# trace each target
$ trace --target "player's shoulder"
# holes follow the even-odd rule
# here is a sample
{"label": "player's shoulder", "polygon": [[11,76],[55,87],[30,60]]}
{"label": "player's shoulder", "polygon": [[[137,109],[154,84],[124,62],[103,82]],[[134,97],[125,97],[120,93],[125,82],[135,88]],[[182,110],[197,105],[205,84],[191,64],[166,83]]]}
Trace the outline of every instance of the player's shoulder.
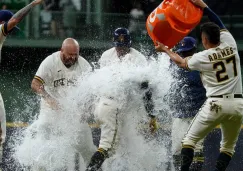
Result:
{"label": "player's shoulder", "polygon": [[228,31],[230,30],[225,29],[221,29],[220,32],[220,34],[225,34],[230,35],[232,34]]}
{"label": "player's shoulder", "polygon": [[58,51],[56,52],[55,52],[47,56],[46,59],[53,60],[58,60],[60,57],[60,53],[62,52]]}
{"label": "player's shoulder", "polygon": [[79,63],[83,63],[87,64],[88,62],[84,57],[80,56],[79,57],[78,59]]}
{"label": "player's shoulder", "polygon": [[191,56],[187,57],[187,61],[190,63],[200,63],[205,62],[207,63],[209,59],[208,57],[211,53],[212,55],[211,49],[207,49],[209,50],[204,50],[196,53]]}
{"label": "player's shoulder", "polygon": [[103,52],[101,57],[108,57],[116,51],[115,48],[116,47],[113,47],[109,49],[104,52]]}
{"label": "player's shoulder", "polygon": [[144,55],[140,52],[134,48],[130,48],[130,54],[131,54],[137,57],[141,58],[145,58],[146,59]]}
{"label": "player's shoulder", "polygon": [[[234,39],[234,38],[230,32],[226,29],[221,29],[220,32],[220,38],[222,39],[223,38]],[[227,41],[227,40],[226,39],[226,41]]]}
{"label": "player's shoulder", "polygon": [[220,32],[220,39],[221,43],[225,43],[229,46],[234,47],[232,48],[237,48],[237,45],[235,40],[232,34],[226,29],[222,29]]}
{"label": "player's shoulder", "polygon": [[115,58],[113,57],[116,56],[116,51],[114,46],[113,48],[111,48],[102,53],[101,58],[100,56],[99,62],[105,61],[109,61],[113,59],[111,58]]}
{"label": "player's shoulder", "polygon": [[212,53],[212,49],[208,49],[206,50],[205,50],[198,52],[192,55],[194,56],[191,57],[202,58],[209,56],[208,55]]}
{"label": "player's shoulder", "polygon": [[60,51],[56,51],[58,52],[55,52],[49,55],[42,61],[42,65],[51,65],[56,63],[59,59],[60,55]]}

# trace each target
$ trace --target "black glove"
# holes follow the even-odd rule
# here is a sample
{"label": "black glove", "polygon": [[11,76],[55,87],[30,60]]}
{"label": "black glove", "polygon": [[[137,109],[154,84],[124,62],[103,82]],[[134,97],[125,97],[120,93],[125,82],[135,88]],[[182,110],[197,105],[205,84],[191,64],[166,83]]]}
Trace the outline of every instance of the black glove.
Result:
{"label": "black glove", "polygon": [[91,160],[87,168],[86,167],[86,171],[96,171],[100,168],[104,161],[108,156],[108,155],[107,151],[101,148],[99,148],[93,155],[91,158]]}

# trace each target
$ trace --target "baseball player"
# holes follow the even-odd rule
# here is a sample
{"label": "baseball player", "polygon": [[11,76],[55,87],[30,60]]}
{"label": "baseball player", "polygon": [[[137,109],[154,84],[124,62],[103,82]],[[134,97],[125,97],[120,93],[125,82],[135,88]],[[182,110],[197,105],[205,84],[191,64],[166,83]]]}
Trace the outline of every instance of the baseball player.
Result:
{"label": "baseball player", "polygon": [[[41,133],[47,134],[46,137],[51,133],[52,125],[56,123],[57,119],[61,117],[59,112],[62,107],[59,102],[59,100],[66,97],[68,91],[71,91],[76,84],[79,77],[83,74],[92,70],[90,65],[83,57],[79,56],[79,45],[76,39],[68,38],[64,40],[60,51],[58,51],[45,58],[41,64],[32,82],[31,87],[34,92],[41,96],[41,103],[39,119],[42,121],[42,125],[40,126],[38,131]],[[80,144],[79,150],[81,153],[83,158],[87,157],[87,161],[90,158],[95,150],[95,147],[92,142],[91,130],[87,128],[87,132],[85,132],[86,138],[83,143]]]}
{"label": "baseball player", "polygon": [[[192,120],[195,116],[200,108],[206,100],[206,91],[202,84],[199,71],[194,71],[190,72],[182,69],[178,67],[175,63],[171,61],[170,69],[175,80],[172,84],[170,93],[168,95],[168,99],[170,102],[170,108],[173,109],[172,140],[172,150],[174,169],[179,171],[180,165],[180,158],[181,144],[181,140],[185,134]],[[183,58],[188,56],[192,56],[196,52],[197,48],[196,40],[192,37],[185,37],[179,43],[174,51],[178,54]],[[199,142],[195,147],[195,156],[193,169],[199,171],[202,166],[202,142]]]}
{"label": "baseball player", "polygon": [[142,65],[146,66],[147,64],[147,62],[145,56],[140,53],[140,52],[133,48],[131,46],[132,43],[130,34],[127,28],[118,28],[114,31],[113,36],[113,43],[114,47],[104,52],[99,60],[99,64],[101,68],[115,63],[124,62],[128,62],[132,64],[140,66]]}
{"label": "baseball player", "polygon": [[190,70],[197,70],[201,72],[201,79],[206,91],[207,100],[206,101],[194,119],[182,141],[182,148],[181,152],[182,158],[181,171],[188,171],[193,159],[195,145],[219,124],[221,125],[222,139],[220,145],[220,153],[216,161],[215,171],[225,171],[234,153],[234,150],[241,128],[243,113],[242,84],[241,79],[241,72],[240,59],[237,48],[237,45],[233,37],[226,29],[224,25],[217,15],[201,0],[190,0],[196,5],[202,8],[207,15],[211,22],[202,24],[200,29],[201,33],[202,43],[205,49],[204,51],[197,53],[190,57],[183,58],[179,55],[172,52],[164,45],[160,43],[156,46],[156,50],[158,51],[167,53],[174,62],[181,67]]}
{"label": "baseball player", "polygon": [[[14,14],[11,11],[7,10],[0,10],[0,63],[1,61],[1,51],[2,47],[7,35],[11,33],[14,29],[18,29],[16,26],[30,11],[33,7],[41,3],[44,0],[35,0]],[[0,132],[0,160],[2,160],[2,145],[5,141],[6,133],[6,117],[4,105],[2,97],[0,92],[0,125],[1,123]]]}
{"label": "baseball player", "polygon": [[[97,106],[94,114],[100,124],[101,132],[99,146],[98,150],[94,153],[88,166],[87,167],[86,171],[97,171],[101,166],[105,159],[108,158],[108,152],[114,150],[114,146],[119,140],[118,119],[120,111],[119,110],[119,104],[115,101],[113,97],[101,97],[101,98]],[[101,57],[99,61],[101,67],[109,66],[114,64],[121,63],[129,64],[137,66],[146,66],[147,64],[146,58],[139,52],[133,48],[131,48],[131,39],[129,31],[125,28],[117,28],[114,32],[113,37],[113,41],[114,47],[104,52]],[[149,87],[148,81],[144,81],[139,88],[146,91],[143,99],[146,110],[150,117],[151,117],[150,124],[151,131],[155,131],[157,129],[157,125],[155,116],[153,116],[153,112],[154,104],[152,100],[152,91]]]}

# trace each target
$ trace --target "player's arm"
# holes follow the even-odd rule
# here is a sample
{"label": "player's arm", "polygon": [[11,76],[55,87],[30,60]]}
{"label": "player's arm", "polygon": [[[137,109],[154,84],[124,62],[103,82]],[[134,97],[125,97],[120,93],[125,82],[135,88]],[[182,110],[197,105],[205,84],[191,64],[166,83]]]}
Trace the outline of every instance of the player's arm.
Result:
{"label": "player's arm", "polygon": [[18,11],[18,12],[13,15],[11,19],[7,22],[5,28],[5,32],[7,33],[11,30],[20,22],[21,22],[22,19],[30,12],[32,8],[41,3],[42,3],[43,0],[35,0],[23,8]]}
{"label": "player's arm", "polygon": [[44,65],[48,62],[45,59],[39,68],[31,84],[31,88],[35,93],[39,95],[49,104],[51,108],[55,109],[59,109],[60,107],[58,103],[55,98],[52,97],[45,89],[45,84],[44,77],[46,81],[50,79],[48,73],[50,73],[51,72],[47,64],[47,66]]}
{"label": "player's arm", "polygon": [[198,6],[202,8],[205,14],[207,14],[210,21],[215,23],[216,24],[221,28],[219,29],[226,29],[225,25],[223,23],[219,17],[209,8],[205,2],[202,1],[204,0],[191,0],[191,2]]}
{"label": "player's arm", "polygon": [[154,102],[152,96],[153,92],[152,94],[152,88],[149,87],[149,82],[147,81],[143,81],[141,84],[140,88],[143,89],[147,90],[146,91],[143,96],[143,101],[145,109],[147,113],[150,118],[149,126],[150,128],[151,133],[155,133],[157,131],[158,127],[156,116],[154,114]]}
{"label": "player's arm", "polygon": [[40,65],[33,79],[31,84],[31,88],[34,92],[47,100],[52,98],[49,94],[45,89],[45,85],[47,85],[51,83],[52,79],[51,72],[52,74],[52,59],[48,57],[40,64]]}
{"label": "player's arm", "polygon": [[147,81],[143,81],[140,86],[141,89],[145,89],[146,91],[143,96],[143,100],[145,109],[148,114],[151,118],[152,118],[156,117],[153,115],[154,107],[154,103],[152,97],[152,90],[153,89],[149,88],[149,82]]}
{"label": "player's arm", "polygon": [[187,64],[187,58],[183,58],[179,55],[175,53],[169,49],[163,44],[159,42],[157,42],[158,44],[155,48],[157,52],[163,52],[167,53],[171,60],[175,62],[179,67],[186,69],[188,69]]}
{"label": "player's arm", "polygon": [[44,98],[48,98],[52,97],[45,91],[44,85],[44,81],[39,76],[35,76],[33,80],[32,81],[31,85],[31,89],[37,94]]}

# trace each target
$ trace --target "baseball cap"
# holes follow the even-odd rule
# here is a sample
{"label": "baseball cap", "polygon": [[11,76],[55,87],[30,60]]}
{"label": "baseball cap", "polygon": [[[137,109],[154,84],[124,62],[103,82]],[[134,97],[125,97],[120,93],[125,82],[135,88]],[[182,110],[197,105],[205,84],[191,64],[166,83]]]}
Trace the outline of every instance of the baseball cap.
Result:
{"label": "baseball cap", "polygon": [[[11,11],[7,10],[0,10],[0,23],[2,21],[7,22],[12,18],[13,14]],[[19,30],[19,29],[16,25],[13,30]]]}
{"label": "baseball cap", "polygon": [[197,47],[196,40],[192,37],[187,36],[189,37],[184,37],[179,43],[177,46],[177,50],[176,51],[177,53],[191,50],[192,49]]}
{"label": "baseball cap", "polygon": [[131,38],[129,30],[125,28],[119,27],[121,28],[117,28],[113,33],[113,45],[116,47],[124,47],[122,46],[130,47],[131,45]]}

